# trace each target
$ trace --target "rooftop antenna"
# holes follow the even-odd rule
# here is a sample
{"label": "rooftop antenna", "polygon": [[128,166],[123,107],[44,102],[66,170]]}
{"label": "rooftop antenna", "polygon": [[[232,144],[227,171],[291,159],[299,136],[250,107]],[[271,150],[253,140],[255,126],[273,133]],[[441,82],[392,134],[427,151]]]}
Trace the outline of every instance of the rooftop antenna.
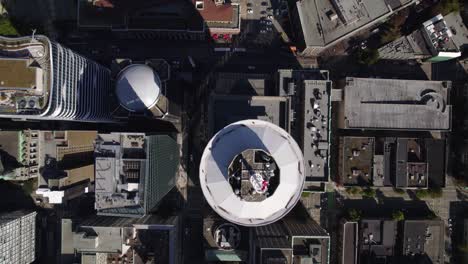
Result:
{"label": "rooftop antenna", "polygon": [[32,29],[31,43],[37,42],[37,40],[35,38],[35,34],[37,30],[38,29]]}

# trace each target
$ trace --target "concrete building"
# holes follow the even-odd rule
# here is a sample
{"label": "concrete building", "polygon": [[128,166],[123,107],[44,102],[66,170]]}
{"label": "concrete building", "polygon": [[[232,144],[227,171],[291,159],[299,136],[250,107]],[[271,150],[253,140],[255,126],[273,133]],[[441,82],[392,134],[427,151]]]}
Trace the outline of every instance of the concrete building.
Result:
{"label": "concrete building", "polygon": [[451,82],[447,81],[430,81],[408,80],[349,78],[337,85],[342,89],[342,100],[339,104],[338,115],[338,127],[345,129],[388,130],[429,131],[449,131],[451,128],[452,107],[450,104],[449,97],[451,86]]}
{"label": "concrete building", "polygon": [[0,178],[6,180],[29,180],[27,179],[38,177],[39,168],[38,163],[38,156],[35,147],[36,147],[34,138],[29,137],[29,133],[22,131],[0,131]]}
{"label": "concrete building", "polygon": [[110,74],[110,70],[90,60],[79,55],[57,43],[52,42],[46,37],[41,35],[33,37],[10,38],[0,37],[0,53],[2,57],[0,61],[0,117],[24,120],[54,120],[96,122],[106,122],[111,121],[111,108],[112,102],[108,96],[112,90]]}
{"label": "concrete building", "polygon": [[33,263],[36,258],[36,218],[37,212],[32,212],[14,211],[0,214],[0,263],[11,263],[26,264]]}
{"label": "concrete building", "polygon": [[95,144],[95,207],[98,215],[133,217],[140,217],[152,212],[163,198],[175,185],[179,161],[179,151],[178,146],[174,139],[166,135],[146,135],[142,133],[112,133],[110,134],[99,134]]}
{"label": "concrete building", "polygon": [[38,189],[36,193],[48,198],[49,204],[59,204],[80,196],[86,192],[94,180],[94,160],[93,156],[94,148],[94,141],[97,135],[97,131],[74,131],[66,130],[64,131],[26,131],[25,134],[31,137],[34,136],[33,141],[30,145],[34,144],[35,152],[37,156],[38,164],[39,168]]}
{"label": "concrete building", "polygon": [[345,236],[342,242],[342,264],[350,264],[399,263],[403,264],[420,263],[443,263],[445,249],[444,238],[444,223],[440,220],[405,220],[400,227],[395,220],[375,219],[362,219],[359,224],[355,222],[344,222],[344,228]]}
{"label": "concrete building", "polygon": [[403,261],[400,263],[418,263],[422,262],[437,263],[444,263],[445,247],[445,241],[444,237],[445,227],[443,220],[406,220],[404,223],[402,252],[403,256]]}
{"label": "concrete building", "polygon": [[445,140],[426,138],[366,137],[340,137],[339,150],[339,175],[338,179],[339,183],[345,186],[361,186],[390,187],[410,189],[428,188],[429,184],[433,186],[444,187],[445,183],[446,164],[445,159]]}
{"label": "concrete building", "polygon": [[296,6],[292,14],[293,23],[296,34],[297,47],[300,54],[308,56],[317,55],[322,51],[354,35],[361,31],[368,29],[383,22],[391,15],[417,2],[413,0],[365,0],[361,1],[355,0],[301,0],[296,2]]}
{"label": "concrete building", "polygon": [[180,263],[180,248],[179,219],[175,216],[165,217],[165,218],[154,215],[149,215],[139,219],[104,216],[96,216],[86,219],[81,222],[74,223],[71,219],[62,219],[61,224],[61,238],[60,257],[61,263],[80,263],[84,264],[107,263],[131,263],[135,264],[154,263],[162,263],[175,264]]}
{"label": "concrete building", "polygon": [[213,211],[211,213],[203,218],[203,236],[205,240],[204,246],[205,252],[205,261],[209,263],[218,261],[225,262],[231,262],[249,263],[249,259],[251,256],[249,252],[251,248],[250,241],[250,235],[251,229],[227,222],[218,216]]}
{"label": "concrete building", "polygon": [[420,29],[416,30],[409,35],[400,38],[387,44],[379,49],[379,55],[380,59],[391,60],[425,60],[435,62],[444,61],[460,57],[468,42],[468,30],[464,25],[459,13],[454,12],[444,16],[440,14],[425,22]]}
{"label": "concrete building", "polygon": [[253,230],[253,239],[252,243],[255,249],[253,259],[253,263],[265,264],[274,263],[283,263],[287,264],[300,263],[317,263],[326,264],[330,263],[330,237],[328,233],[315,222],[309,218],[303,219],[289,216],[279,221],[265,226],[257,227]]}
{"label": "concrete building", "polygon": [[327,182],[329,178],[330,145],[331,105],[330,99],[332,83],[329,79],[329,75],[327,71],[313,70],[279,70],[278,73],[277,87],[278,95],[289,98],[290,102],[291,135],[296,139],[303,152],[305,160],[306,183],[305,190],[324,190],[323,182]]}
{"label": "concrete building", "polygon": [[395,249],[397,234],[397,221],[389,220],[375,220],[365,219],[360,221],[360,228],[359,232],[360,236],[359,257],[362,264],[385,263],[392,263],[395,259]]}
{"label": "concrete building", "polygon": [[102,29],[109,30],[128,38],[138,37],[162,39],[170,39],[203,40],[210,36],[217,42],[230,42],[233,36],[240,33],[240,6],[238,1],[187,0],[176,0],[170,1],[160,0],[138,1],[127,2],[108,0],[100,0],[96,1],[80,0],[78,4],[78,26],[82,28]]}

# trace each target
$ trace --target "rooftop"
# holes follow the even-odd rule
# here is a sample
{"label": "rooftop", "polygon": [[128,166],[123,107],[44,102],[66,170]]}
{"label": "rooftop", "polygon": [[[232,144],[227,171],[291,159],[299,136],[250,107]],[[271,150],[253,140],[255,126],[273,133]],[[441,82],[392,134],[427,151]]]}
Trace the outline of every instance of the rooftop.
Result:
{"label": "rooftop", "polygon": [[406,220],[404,224],[403,245],[403,255],[407,257],[407,263],[413,263],[423,259],[427,256],[432,263],[443,263],[445,249],[444,230],[445,229],[444,224],[441,220]]}
{"label": "rooftop", "polygon": [[423,23],[423,27],[422,29],[424,36],[427,40],[427,44],[435,55],[439,52],[459,52],[458,46],[453,42],[452,38],[453,34],[451,30],[445,21],[442,15],[439,14],[435,17]]}
{"label": "rooftop", "polygon": [[297,113],[297,118],[299,122],[295,122],[297,125],[291,128],[292,134],[297,140],[300,145],[304,155],[306,170],[306,181],[328,181],[329,136],[330,116],[330,100],[331,82],[328,78],[328,72],[324,71],[310,70],[279,70],[278,90],[280,96],[287,96],[291,101],[291,113]]}
{"label": "rooftop", "polygon": [[279,221],[262,227],[258,227],[254,228],[255,245],[260,251],[259,259],[261,264],[277,263],[273,261],[280,260],[288,264],[299,263],[303,260],[309,260],[309,263],[318,263],[327,264],[329,261],[329,247],[330,239],[328,234],[316,223],[312,220],[308,219],[297,220],[297,216],[293,218],[289,216]]}
{"label": "rooftop", "polygon": [[340,177],[344,185],[357,185],[361,186],[372,185],[373,181],[372,176],[372,172],[374,153],[374,138],[358,137],[342,137],[340,140],[340,150],[341,173]]}
{"label": "rooftop", "polygon": [[50,63],[48,51],[49,45],[48,39],[42,36],[37,36],[35,41],[31,41],[30,37],[17,38],[13,39],[2,37],[0,39],[0,114],[10,114],[14,115],[19,114],[38,114],[45,110],[48,100],[48,92],[50,79],[49,74],[49,63]]}
{"label": "rooftop", "polygon": [[175,185],[175,179],[178,162],[178,156],[177,145],[173,139],[165,135],[146,135],[142,133],[112,133],[110,134],[99,134],[96,140],[95,155],[95,194],[96,198],[95,207],[99,215],[123,216],[132,217],[142,216],[150,212]]}
{"label": "rooftop", "polygon": [[432,56],[431,52],[427,46],[421,30],[416,30],[409,35],[401,37],[394,41],[387,44],[379,49],[379,57],[382,59],[398,60],[413,59],[424,59]]}
{"label": "rooftop", "polygon": [[367,25],[374,24],[382,20],[396,9],[411,2],[411,0],[364,0],[360,1],[356,0],[301,0],[296,3],[306,46],[314,46],[321,47],[326,46],[346,36],[351,34]]}
{"label": "rooftop", "polygon": [[[360,257],[363,258],[369,257],[371,258],[380,259],[394,256],[395,252],[394,248],[396,243],[397,229],[397,222],[392,220],[369,220],[365,219],[361,221],[361,231],[360,229],[361,238]],[[376,260],[367,263],[376,263]]]}
{"label": "rooftop", "polygon": [[[218,132],[208,143],[203,153],[200,163],[200,181],[203,193],[209,205],[223,218],[237,224],[247,226],[256,226],[268,224],[281,218],[289,212],[298,201],[304,184],[303,163],[303,158],[300,148],[286,131],[271,123],[259,120],[244,120],[229,125]],[[237,171],[232,169],[233,161],[246,150],[252,150],[258,153],[265,153],[267,157],[260,155],[253,156],[253,162],[262,164],[267,161],[269,165],[265,164],[265,169],[260,173],[250,166],[251,162],[241,160],[246,166],[249,172],[245,175],[254,187],[251,193],[260,193],[265,192],[265,188],[269,186],[273,187],[273,181],[280,182],[270,197],[265,193],[266,198],[256,201],[239,197],[239,193],[234,189],[231,183],[241,177],[236,175]],[[276,163],[280,175],[276,172],[272,176],[270,172],[274,167],[272,163]]]}
{"label": "rooftop", "polygon": [[231,1],[227,1],[224,3],[217,5],[214,0],[192,0],[193,4],[209,28],[231,28],[240,29],[240,6],[232,4]]}
{"label": "rooftop", "polygon": [[377,130],[381,129],[402,130],[451,130],[451,106],[448,101],[451,82],[408,80],[380,79],[373,79],[353,78],[347,77],[344,89],[343,124],[344,128],[351,129],[366,129]]}
{"label": "rooftop", "polygon": [[396,187],[428,187],[428,172],[427,153],[423,139],[417,139],[397,138],[396,155]]}

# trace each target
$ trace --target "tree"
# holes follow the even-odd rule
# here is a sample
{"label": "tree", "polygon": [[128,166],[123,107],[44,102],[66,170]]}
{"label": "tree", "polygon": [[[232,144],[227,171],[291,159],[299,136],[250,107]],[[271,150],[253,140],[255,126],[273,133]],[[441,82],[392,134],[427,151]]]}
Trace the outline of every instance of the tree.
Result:
{"label": "tree", "polygon": [[0,16],[0,35],[7,36],[18,36],[18,32],[16,28],[13,25],[9,18],[5,16]]}
{"label": "tree", "polygon": [[404,213],[402,211],[398,210],[396,212],[395,210],[392,214],[392,219],[396,221],[403,221],[405,218]]}
{"label": "tree", "polygon": [[419,189],[421,190],[416,190],[416,196],[418,199],[422,199],[427,198],[428,194],[428,191],[425,189]]}
{"label": "tree", "polygon": [[460,1],[458,0],[441,0],[438,4],[434,5],[431,10],[431,15],[434,16],[438,15],[439,14],[446,15],[452,12],[459,12],[460,10]]}
{"label": "tree", "polygon": [[440,188],[432,188],[428,189],[428,194],[431,198],[435,199],[437,198],[441,198],[443,194],[442,189]]}
{"label": "tree", "polygon": [[360,191],[360,188],[353,186],[352,187],[346,188],[346,192],[351,195],[355,195],[359,193],[360,193],[361,189]]}
{"label": "tree", "polygon": [[374,189],[370,188],[367,188],[362,191],[362,195],[363,197],[374,198],[376,195],[376,191]]}
{"label": "tree", "polygon": [[347,213],[348,214],[347,216],[348,220],[355,222],[359,221],[360,220],[362,216],[362,212],[359,210],[352,208],[353,209],[349,209]]}
{"label": "tree", "polygon": [[379,59],[379,53],[377,49],[371,49],[368,48],[364,49],[358,49],[356,53],[356,59],[359,64],[366,65],[372,65],[376,63]]}

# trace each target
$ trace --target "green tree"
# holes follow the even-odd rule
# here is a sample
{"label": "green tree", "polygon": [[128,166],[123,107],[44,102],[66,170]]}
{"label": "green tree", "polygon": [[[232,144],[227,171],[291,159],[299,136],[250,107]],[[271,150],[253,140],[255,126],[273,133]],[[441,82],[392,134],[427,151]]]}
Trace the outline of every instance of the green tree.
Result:
{"label": "green tree", "polygon": [[379,59],[379,53],[377,49],[372,49],[366,48],[368,49],[358,49],[356,53],[356,59],[359,64],[366,65],[372,65],[376,63]]}
{"label": "green tree", "polygon": [[428,191],[425,189],[419,189],[421,190],[416,190],[416,197],[420,199],[423,199],[428,197]]}
{"label": "green tree", "polygon": [[438,15],[439,14],[446,15],[452,12],[459,12],[460,10],[460,1],[458,0],[441,0],[438,4],[434,5],[431,10],[431,15],[434,16]]}
{"label": "green tree", "polygon": [[346,188],[346,192],[351,195],[355,195],[361,192],[360,188],[353,186],[351,187]]}
{"label": "green tree", "polygon": [[395,210],[392,214],[392,219],[396,221],[403,221],[405,218],[404,213],[402,211],[398,210],[396,212]]}
{"label": "green tree", "polygon": [[7,36],[18,36],[18,32],[8,17],[4,16],[0,16],[0,35]]}
{"label": "green tree", "polygon": [[362,212],[359,210],[353,208],[348,210],[347,215],[348,220],[356,222],[360,220],[362,217]]}
{"label": "green tree", "polygon": [[440,188],[432,188],[428,189],[428,194],[431,198],[435,199],[437,198],[441,198],[443,195],[442,189]]}
{"label": "green tree", "polygon": [[363,190],[361,194],[362,194],[363,198],[364,197],[374,198],[376,195],[376,191],[374,189],[370,188],[367,188]]}

